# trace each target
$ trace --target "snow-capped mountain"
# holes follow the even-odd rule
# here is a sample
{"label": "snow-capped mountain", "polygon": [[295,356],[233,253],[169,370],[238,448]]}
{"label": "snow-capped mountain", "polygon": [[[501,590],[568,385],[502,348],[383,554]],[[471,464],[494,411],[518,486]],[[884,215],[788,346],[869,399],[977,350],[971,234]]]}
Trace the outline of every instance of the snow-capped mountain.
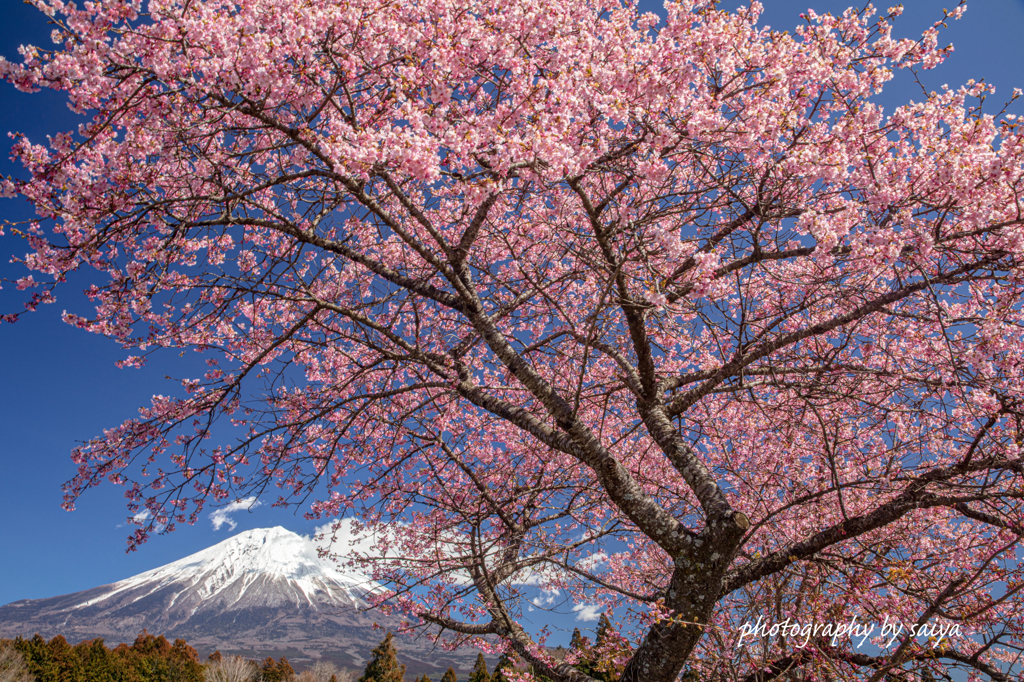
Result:
{"label": "snow-capped mountain", "polygon": [[335,564],[319,559],[311,541],[281,527],[247,531],[185,558],[110,585],[110,590],[99,596],[89,599],[74,607],[78,609],[105,604],[129,605],[156,594],[174,593],[164,607],[169,613],[190,618],[201,611],[235,611],[259,606],[274,607],[288,604],[318,610],[322,607],[351,607],[360,605],[360,598],[377,586],[361,573],[341,571]]}
{"label": "snow-capped mountain", "polygon": [[[0,638],[40,634],[47,638],[61,633],[70,643],[102,636],[109,646],[120,641],[132,642],[143,629],[172,638],[183,638],[206,655],[215,650],[258,658],[284,655],[298,665],[322,657],[351,668],[359,668],[384,634],[373,625],[395,628],[396,622],[378,613],[360,611],[365,595],[380,587],[364,575],[318,558],[314,542],[280,527],[247,531],[180,560],[115,583],[72,594],[45,599],[19,601],[0,607]],[[399,651],[410,673],[444,670],[448,665],[467,670],[477,651],[445,652],[424,639],[400,638]]]}

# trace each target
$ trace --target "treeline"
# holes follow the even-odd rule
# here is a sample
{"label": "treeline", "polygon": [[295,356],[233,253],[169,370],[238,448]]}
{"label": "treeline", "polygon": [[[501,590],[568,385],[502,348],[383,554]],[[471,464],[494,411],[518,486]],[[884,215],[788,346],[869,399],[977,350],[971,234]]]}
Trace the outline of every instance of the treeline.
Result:
{"label": "treeline", "polygon": [[[155,636],[143,631],[132,645],[122,644],[109,649],[100,638],[71,645],[61,635],[47,641],[38,634],[29,639],[0,640],[0,682],[406,682],[406,666],[400,663],[391,632],[371,651],[370,660],[360,677],[357,672],[336,669],[331,663],[322,662],[298,675],[286,658],[266,658],[260,663],[237,656],[223,656],[217,651],[202,663],[196,650],[180,638],[170,642],[163,636]],[[625,641],[613,632],[606,617],[602,616],[594,644],[575,630],[568,650],[558,649],[555,658],[564,659],[599,682],[613,682],[621,676]],[[508,673],[529,670],[507,655],[502,655],[491,673],[482,654],[478,654],[474,668],[463,682],[509,682]],[[454,669],[449,668],[438,682],[460,682]],[[411,678],[412,682],[433,682],[428,675]],[[534,673],[537,682],[552,682],[544,676]]]}
{"label": "treeline", "polygon": [[62,635],[47,641],[38,634],[29,639],[0,640],[0,682],[352,682],[356,676],[319,663],[313,670],[297,675],[285,656],[278,659],[268,657],[261,663],[236,657],[222,657],[218,651],[203,664],[196,650],[180,638],[170,642],[163,636],[156,636],[143,631],[132,645],[122,644],[109,649],[100,638],[70,645]]}
{"label": "treeline", "polygon": [[[357,682],[404,682],[406,666],[399,663],[397,653],[393,640],[393,635],[389,632],[377,647],[371,653],[371,657],[362,675]],[[497,665],[493,676],[489,673],[483,654],[478,654],[475,666],[469,677],[467,682],[509,682],[504,672],[512,669],[512,664],[507,656],[502,656]],[[454,668],[449,668],[441,678],[440,682],[458,682]],[[430,677],[425,674],[418,678],[414,678],[414,682],[432,682]]]}
{"label": "treeline", "polygon": [[[624,667],[622,662],[629,651],[628,643],[613,630],[607,616],[601,615],[594,643],[574,629],[569,649],[560,648],[554,652],[556,658],[564,659],[599,682],[616,682],[621,676]],[[384,640],[372,651],[370,661],[358,682],[405,682],[405,666],[399,663],[392,634],[388,633]],[[549,678],[534,671],[506,654],[502,655],[497,662],[493,673],[489,672],[483,654],[478,654],[475,667],[465,682],[510,682],[507,673],[514,671],[529,671],[537,682],[552,682]],[[439,682],[460,682],[454,670],[450,667],[441,678]],[[414,677],[412,682],[433,682],[429,676]]]}
{"label": "treeline", "polygon": [[144,631],[131,646],[122,644],[112,649],[105,646],[102,639],[88,640],[72,646],[61,635],[47,641],[38,634],[30,639],[19,638],[5,641],[5,645],[21,655],[28,678],[41,682],[205,682],[204,671],[196,650],[180,639],[170,643],[162,636],[156,637]]}

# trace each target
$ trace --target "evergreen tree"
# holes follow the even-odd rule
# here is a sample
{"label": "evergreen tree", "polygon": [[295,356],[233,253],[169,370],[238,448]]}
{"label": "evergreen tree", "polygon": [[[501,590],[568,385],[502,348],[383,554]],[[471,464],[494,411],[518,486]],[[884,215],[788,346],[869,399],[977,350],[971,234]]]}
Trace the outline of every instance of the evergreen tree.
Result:
{"label": "evergreen tree", "polygon": [[15,647],[22,655],[31,675],[39,682],[57,682],[59,674],[57,667],[51,659],[50,651],[45,640],[37,633],[29,641],[19,637],[15,639]]}
{"label": "evergreen tree", "polygon": [[421,678],[419,682],[432,682],[429,677],[425,674],[421,677]]}
{"label": "evergreen tree", "polygon": [[456,672],[450,667],[445,673],[440,682],[457,682]]}
{"label": "evergreen tree", "polygon": [[163,657],[167,657],[171,649],[171,645],[163,635],[155,636],[150,634],[146,628],[139,634],[130,649],[135,653],[142,656],[153,655],[157,655]]}
{"label": "evergreen tree", "polygon": [[486,663],[482,653],[478,653],[475,666],[469,677],[469,682],[491,682],[491,677],[488,671]]}
{"label": "evergreen tree", "polygon": [[78,667],[82,672],[82,679],[92,682],[124,682],[124,669],[114,655],[104,644],[103,639],[97,639],[81,642],[74,647],[74,652]]}
{"label": "evergreen tree", "polygon": [[279,661],[278,666],[279,675],[282,682],[286,682],[295,676],[295,672],[285,656],[282,656]]}
{"label": "evergreen tree", "polygon": [[389,632],[383,641],[371,652],[371,659],[358,682],[402,682],[406,666],[398,663],[396,650],[393,643],[393,634]]}
{"label": "evergreen tree", "polygon": [[170,651],[170,644],[163,635],[158,637],[150,634],[145,628],[131,646],[120,651],[121,655],[127,664],[130,672],[132,682],[162,682],[169,679],[171,674],[167,658]]}
{"label": "evergreen tree", "polygon": [[502,654],[499,658],[496,664],[492,678],[492,682],[509,682],[508,678],[505,676],[506,671],[512,671],[514,668],[514,664],[512,658],[507,654]]}
{"label": "evergreen tree", "polygon": [[611,624],[609,619],[605,613],[602,613],[600,617],[596,633],[596,644],[599,646],[604,643],[611,630]]}
{"label": "evergreen tree", "polygon": [[275,661],[272,657],[267,657],[261,665],[258,675],[258,679],[262,682],[286,682],[295,676],[295,672],[286,657],[282,656],[279,661]]}
{"label": "evergreen tree", "polygon": [[204,668],[199,662],[197,652],[183,640],[176,640],[173,645],[161,636],[155,636],[143,631],[132,646],[122,644],[112,650],[105,646],[102,639],[87,640],[72,646],[60,635],[47,642],[38,634],[30,640],[18,639],[11,643],[21,655],[35,682],[204,682]]}
{"label": "evergreen tree", "polygon": [[[170,658],[183,662],[190,661],[199,662],[198,652],[193,647],[189,646],[185,640],[179,638],[174,640],[169,653]],[[282,657],[282,661],[287,665],[286,659]]]}
{"label": "evergreen tree", "polygon": [[596,633],[596,641],[593,648],[587,638],[582,636],[577,628],[574,632],[571,645],[572,650],[578,652],[577,661],[574,667],[600,682],[611,682],[618,680],[620,671],[607,659],[609,651],[603,650],[603,646],[609,644],[609,638],[613,635],[611,622],[607,615],[603,613],[600,617]]}
{"label": "evergreen tree", "polygon": [[130,648],[122,645],[114,649],[113,654],[120,659],[121,673],[125,682],[204,682],[204,669],[198,658],[198,653],[183,640],[179,639],[172,644],[163,636],[154,636],[144,629]]}
{"label": "evergreen tree", "polygon": [[84,682],[82,672],[78,665],[74,650],[62,635],[56,635],[48,644],[50,659],[53,663],[57,672],[57,682]]}
{"label": "evergreen tree", "polygon": [[138,656],[128,644],[121,643],[111,651],[111,657],[118,672],[120,680],[124,682],[142,682],[138,665]]}

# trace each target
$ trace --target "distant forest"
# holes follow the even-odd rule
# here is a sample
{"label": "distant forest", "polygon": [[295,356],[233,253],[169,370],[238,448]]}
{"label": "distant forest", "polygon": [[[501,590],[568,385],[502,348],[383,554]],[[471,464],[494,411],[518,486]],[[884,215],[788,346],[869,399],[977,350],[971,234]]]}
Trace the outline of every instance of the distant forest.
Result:
{"label": "distant forest", "polygon": [[[326,661],[298,673],[285,657],[267,657],[261,662],[214,652],[205,662],[201,661],[197,651],[183,639],[168,640],[162,635],[156,636],[143,631],[130,646],[123,643],[109,649],[101,638],[70,645],[62,635],[47,641],[37,633],[33,638],[0,639],[0,682],[406,682],[405,666],[401,665],[390,632],[373,651],[364,671],[343,670]],[[500,658],[493,673],[489,672],[484,657],[480,654],[473,670],[463,679],[467,682],[508,682],[505,672],[515,668],[515,662],[508,655]],[[440,677],[440,682],[461,682],[458,674],[451,667]],[[429,676],[423,675],[408,682],[433,682]]]}

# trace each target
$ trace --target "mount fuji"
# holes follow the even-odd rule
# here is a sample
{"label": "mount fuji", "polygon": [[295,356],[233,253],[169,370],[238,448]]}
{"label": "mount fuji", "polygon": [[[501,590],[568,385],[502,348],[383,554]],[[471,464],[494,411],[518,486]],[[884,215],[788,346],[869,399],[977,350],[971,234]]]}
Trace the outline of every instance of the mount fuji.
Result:
{"label": "mount fuji", "polygon": [[[70,642],[102,637],[108,645],[133,641],[143,629],[172,638],[183,638],[205,655],[215,650],[255,658],[286,655],[291,662],[303,666],[321,658],[349,668],[360,668],[384,633],[373,625],[394,629],[399,621],[379,613],[359,611],[365,597],[379,586],[363,574],[319,558],[313,542],[281,527],[246,531],[185,558],[112,584],[53,598],[17,601],[0,607],[0,637],[31,636],[38,633],[48,638],[61,634]],[[396,637],[400,658],[411,673],[469,669],[478,652],[468,649],[443,651],[424,638]]]}

